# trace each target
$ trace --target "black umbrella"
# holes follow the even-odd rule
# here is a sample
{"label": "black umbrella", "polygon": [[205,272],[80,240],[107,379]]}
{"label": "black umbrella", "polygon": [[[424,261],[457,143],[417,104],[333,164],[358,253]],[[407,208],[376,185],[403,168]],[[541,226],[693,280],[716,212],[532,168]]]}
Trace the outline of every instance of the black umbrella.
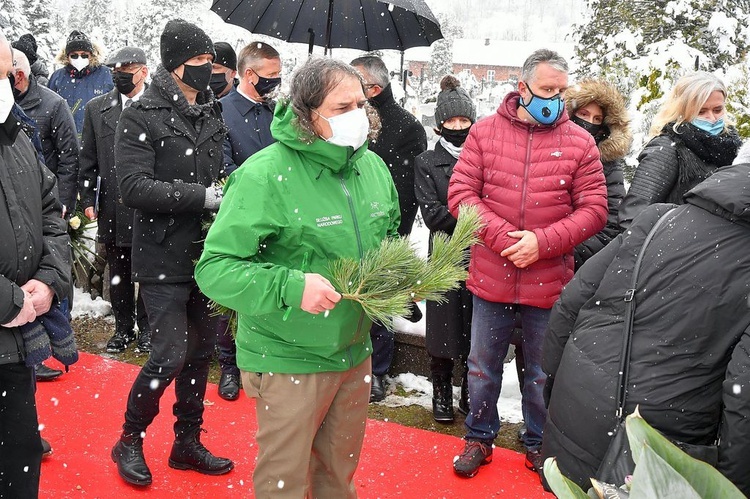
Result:
{"label": "black umbrella", "polygon": [[404,50],[411,47],[426,46],[443,37],[439,24],[424,0],[215,0],[210,8],[224,20],[244,28],[253,33],[268,35],[288,42],[307,43],[324,47],[328,50],[332,48],[347,48],[368,51],[383,49]]}

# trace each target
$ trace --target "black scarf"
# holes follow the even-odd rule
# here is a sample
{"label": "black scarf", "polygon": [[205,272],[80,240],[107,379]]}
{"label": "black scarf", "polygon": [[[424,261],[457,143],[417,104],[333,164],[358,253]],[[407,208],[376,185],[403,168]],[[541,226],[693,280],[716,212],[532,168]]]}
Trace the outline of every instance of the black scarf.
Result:
{"label": "black scarf", "polygon": [[696,127],[690,123],[684,122],[674,129],[674,123],[668,123],[661,131],[675,140],[683,144],[704,162],[718,167],[730,165],[736,156],[742,142],[735,128],[731,127],[726,131],[714,136]]}
{"label": "black scarf", "polygon": [[[195,121],[202,116],[212,116],[215,102],[213,92],[209,90],[197,92],[196,104],[192,105],[188,103],[183,93],[170,73],[161,65],[159,65],[152,78],[153,83],[167,100],[173,104],[179,113]],[[177,100],[174,100],[174,96],[178,96]]]}

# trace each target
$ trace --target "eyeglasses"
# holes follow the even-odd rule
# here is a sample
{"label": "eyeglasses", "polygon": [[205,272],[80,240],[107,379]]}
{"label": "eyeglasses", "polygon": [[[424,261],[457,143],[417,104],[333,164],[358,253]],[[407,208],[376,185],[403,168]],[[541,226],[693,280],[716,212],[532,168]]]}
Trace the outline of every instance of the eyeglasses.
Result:
{"label": "eyeglasses", "polygon": [[378,84],[365,84],[364,87],[366,89],[370,89],[374,87],[379,86]]}
{"label": "eyeglasses", "polygon": [[89,54],[83,54],[73,53],[68,56],[72,59],[78,59],[79,57],[84,59],[88,59],[89,58]]}

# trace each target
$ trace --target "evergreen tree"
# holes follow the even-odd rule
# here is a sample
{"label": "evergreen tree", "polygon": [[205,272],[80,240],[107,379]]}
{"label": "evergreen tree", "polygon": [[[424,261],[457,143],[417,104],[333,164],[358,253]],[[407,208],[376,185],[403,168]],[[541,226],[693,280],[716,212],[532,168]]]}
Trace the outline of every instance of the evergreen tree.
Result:
{"label": "evergreen tree", "polygon": [[16,40],[22,35],[29,32],[29,26],[22,8],[23,0],[0,0],[0,12],[10,25],[3,30],[6,38],[10,41]]}
{"label": "evergreen tree", "polygon": [[463,34],[462,29],[455,21],[453,17],[448,15],[438,14],[438,18],[444,38],[433,43],[431,47],[431,53],[429,69],[427,76],[428,84],[434,87],[438,85],[441,78],[446,75],[453,73],[453,41],[457,38],[461,38]]}
{"label": "evergreen tree", "polygon": [[37,40],[37,53],[43,61],[50,63],[58,51],[61,39],[64,35],[59,31],[55,13],[54,13],[49,1],[41,0],[26,0],[23,7],[23,12],[25,17],[28,22],[31,32]]}

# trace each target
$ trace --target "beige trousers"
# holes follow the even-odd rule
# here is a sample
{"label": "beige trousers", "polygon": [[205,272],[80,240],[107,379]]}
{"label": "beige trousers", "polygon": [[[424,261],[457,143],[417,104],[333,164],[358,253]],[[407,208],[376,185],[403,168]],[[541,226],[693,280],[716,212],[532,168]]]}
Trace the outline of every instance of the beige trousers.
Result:
{"label": "beige trousers", "polygon": [[256,399],[258,456],[253,477],[255,496],[259,499],[271,498],[290,499],[338,499],[357,497],[353,477],[357,468],[364,437],[370,392],[371,360],[369,356],[364,362],[347,371],[309,374],[289,374],[242,372],[241,376],[244,389],[247,395]]}

